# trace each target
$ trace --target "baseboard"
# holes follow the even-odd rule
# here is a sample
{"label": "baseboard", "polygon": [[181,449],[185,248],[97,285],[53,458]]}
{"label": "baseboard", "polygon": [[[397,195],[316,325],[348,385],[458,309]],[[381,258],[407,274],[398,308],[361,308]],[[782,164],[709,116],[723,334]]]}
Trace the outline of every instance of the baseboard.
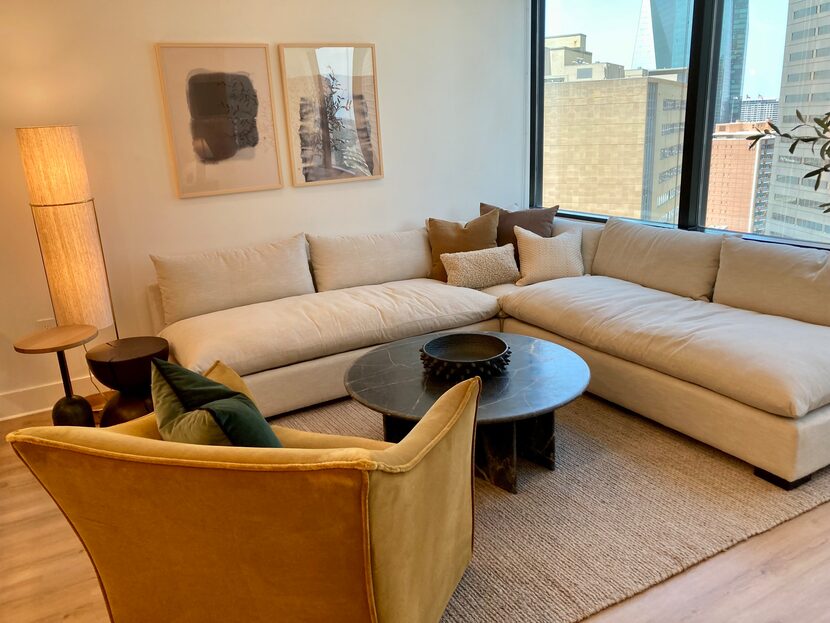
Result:
{"label": "baseboard", "polygon": [[[63,395],[63,387],[61,382],[47,384],[20,389],[0,394],[0,421],[29,415],[51,409],[52,405]],[[83,395],[96,394],[98,390],[87,375],[72,379],[73,389],[76,394]]]}

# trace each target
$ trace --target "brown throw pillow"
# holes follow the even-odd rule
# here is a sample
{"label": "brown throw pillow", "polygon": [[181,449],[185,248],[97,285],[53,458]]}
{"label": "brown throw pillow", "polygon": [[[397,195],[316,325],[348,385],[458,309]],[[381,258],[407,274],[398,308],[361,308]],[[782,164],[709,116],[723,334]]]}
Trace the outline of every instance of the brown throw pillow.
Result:
{"label": "brown throw pillow", "polygon": [[465,224],[431,218],[427,219],[427,228],[429,240],[431,246],[432,264],[430,278],[447,282],[447,274],[441,259],[441,254],[471,251],[496,247],[499,213],[494,211],[479,217]]}
{"label": "brown throw pillow", "polygon": [[519,260],[517,240],[514,231],[514,227],[518,226],[539,236],[549,238],[553,236],[553,220],[559,206],[548,208],[522,210],[513,212],[485,203],[480,203],[480,214],[484,215],[496,211],[499,215],[497,243],[500,247],[511,242],[514,246],[516,259]]}

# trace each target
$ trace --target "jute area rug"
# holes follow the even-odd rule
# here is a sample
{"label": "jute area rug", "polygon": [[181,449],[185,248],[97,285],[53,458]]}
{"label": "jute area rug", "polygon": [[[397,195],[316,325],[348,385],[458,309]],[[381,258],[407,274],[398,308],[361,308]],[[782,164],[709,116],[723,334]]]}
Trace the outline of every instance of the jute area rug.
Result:
{"label": "jute area rug", "polygon": [[[476,479],[476,538],[473,561],[445,611],[444,622],[497,621],[574,622],[642,591],[734,545],[830,500],[830,470],[824,470],[803,487],[788,493],[755,477],[747,464],[647,420],[593,397],[585,396],[557,412],[557,469],[552,472],[525,461],[520,464],[519,494],[511,494]],[[344,400],[280,418],[278,424],[316,431],[382,439],[381,416],[352,401]]]}

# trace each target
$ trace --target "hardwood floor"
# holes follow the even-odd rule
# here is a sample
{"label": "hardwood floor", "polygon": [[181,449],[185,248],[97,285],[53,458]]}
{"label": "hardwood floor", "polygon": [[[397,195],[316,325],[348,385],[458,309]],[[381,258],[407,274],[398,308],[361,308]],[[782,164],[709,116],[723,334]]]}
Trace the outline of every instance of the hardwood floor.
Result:
{"label": "hardwood floor", "polygon": [[[737,623],[810,622],[830,621],[830,592],[827,587],[830,573],[830,504],[825,504],[768,532],[751,539],[587,620],[591,623]],[[106,611],[91,564],[64,517],[3,440],[0,444],[0,623],[49,623],[53,622],[96,623],[108,620]],[[0,435],[20,427],[18,423],[0,422]],[[49,416],[33,416],[25,425],[49,423]]]}

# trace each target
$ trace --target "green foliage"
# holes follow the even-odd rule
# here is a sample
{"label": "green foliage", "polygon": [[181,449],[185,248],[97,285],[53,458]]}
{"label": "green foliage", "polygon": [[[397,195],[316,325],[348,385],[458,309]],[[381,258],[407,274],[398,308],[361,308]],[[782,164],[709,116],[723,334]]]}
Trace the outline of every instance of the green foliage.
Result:
{"label": "green foliage", "polygon": [[[830,112],[826,113],[821,117],[815,117],[809,120],[797,109],[796,114],[800,122],[788,132],[781,132],[779,128],[771,122],[767,122],[768,127],[763,128],[760,134],[754,135],[747,138],[750,142],[749,149],[753,149],[761,139],[767,136],[776,136],[791,141],[788,153],[793,154],[799,145],[808,145],[812,153],[818,155],[825,164],[805,174],[803,179],[815,178],[814,190],[818,191],[823,174],[830,172]],[[824,213],[830,213],[830,202],[823,203],[818,207],[825,208]],[[796,134],[801,129],[806,129],[807,134]]]}

